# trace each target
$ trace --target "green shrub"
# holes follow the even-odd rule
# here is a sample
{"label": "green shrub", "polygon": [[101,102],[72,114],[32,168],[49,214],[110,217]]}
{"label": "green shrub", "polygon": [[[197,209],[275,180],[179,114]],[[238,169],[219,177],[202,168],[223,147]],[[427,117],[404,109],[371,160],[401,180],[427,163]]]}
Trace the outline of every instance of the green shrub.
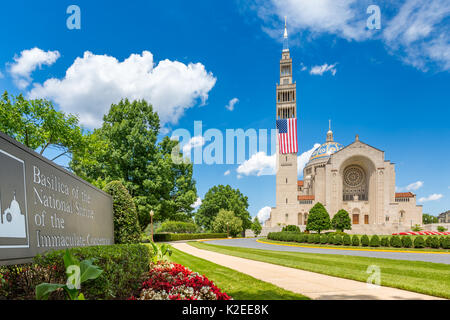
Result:
{"label": "green shrub", "polygon": [[424,248],[425,246],[425,241],[423,237],[421,236],[417,236],[414,241],[414,248]]}
{"label": "green shrub", "polygon": [[360,245],[360,241],[358,236],[357,235],[353,235],[352,238],[352,246],[358,246]]}
{"label": "green shrub", "polygon": [[300,243],[304,242],[305,235],[301,233],[297,233],[296,235],[295,233],[295,237],[294,241]]}
{"label": "green shrub", "polygon": [[293,232],[292,231],[296,232],[300,232],[300,228],[296,225],[287,225],[282,228],[282,232],[287,231]]}
{"label": "green shrub", "polygon": [[431,247],[434,248],[439,248],[440,244],[439,242],[439,238],[436,236],[432,236],[431,239]]}
{"label": "green shrub", "polygon": [[363,235],[361,238],[361,245],[367,247],[365,246],[369,246],[370,242],[369,241],[369,237],[367,235]]}
{"label": "green shrub", "polygon": [[383,237],[382,236],[381,241],[380,243],[382,247],[389,247],[389,237]]}
{"label": "green shrub", "polygon": [[139,226],[138,216],[135,204],[130,194],[120,181],[112,181],[105,186],[104,191],[110,194],[112,197],[113,202],[114,240],[116,244],[127,243],[139,243],[141,236],[141,230]]}
{"label": "green shrub", "polygon": [[412,240],[410,236],[402,236],[401,241],[402,241],[402,245],[404,248],[408,248],[412,247]]}
{"label": "green shrub", "polygon": [[233,211],[229,210],[220,209],[217,215],[212,223],[212,231],[216,233],[226,233],[232,236],[236,236],[243,231],[243,220],[239,217],[237,217]]}
{"label": "green shrub", "polygon": [[346,234],[343,237],[343,243],[345,246],[349,246],[353,243],[351,243],[351,239],[350,235]]}
{"label": "green shrub", "polygon": [[447,231],[447,228],[446,228],[442,226],[437,226],[437,231],[439,232],[443,232]]}
{"label": "green shrub", "polygon": [[185,234],[162,233],[160,233],[162,234],[154,234],[154,241],[156,242],[175,241],[184,240],[205,239],[226,238],[227,238],[227,234],[225,233],[207,233]]}
{"label": "green shrub", "polygon": [[198,226],[194,223],[190,222],[176,221],[166,221],[161,224],[161,225],[156,231],[156,233],[162,233],[166,232],[171,233],[198,233],[200,230],[199,226]]}
{"label": "green shrub", "polygon": [[390,246],[392,247],[396,247],[398,248],[402,246],[402,243],[400,237],[397,235],[395,235],[390,238]]}
{"label": "green shrub", "polygon": [[412,231],[417,232],[421,231],[423,230],[421,226],[419,224],[415,224],[411,229]]}
{"label": "green shrub", "polygon": [[431,237],[432,238],[431,236],[427,236],[425,240],[426,247],[427,247],[431,248],[432,246],[431,241],[432,241]]}
{"label": "green shrub", "polygon": [[330,244],[334,244],[334,235],[333,233],[329,233],[328,235],[327,233],[327,243]]}
{"label": "green shrub", "polygon": [[[143,278],[149,271],[149,264],[152,254],[152,250],[148,245],[138,244],[120,244],[116,245],[83,247],[73,248],[69,251],[80,260],[95,258],[95,266],[100,267],[103,271],[101,275],[95,280],[89,281],[83,284],[82,291],[86,299],[126,299],[135,291],[139,289]],[[37,255],[32,263],[42,267],[56,266],[57,270],[65,270],[63,258],[66,250],[50,251],[43,255]]]}
{"label": "green shrub", "polygon": [[319,234],[315,234],[314,237],[314,243],[319,244],[321,241],[321,235]]}
{"label": "green shrub", "polygon": [[326,234],[322,234],[320,237],[320,243],[323,244],[327,244],[328,240],[328,236]]}
{"label": "green shrub", "polygon": [[441,243],[441,247],[444,249],[450,249],[450,236],[446,236],[444,237],[443,238]]}
{"label": "green shrub", "polygon": [[310,243],[314,243],[315,241],[315,234],[309,234],[308,237],[307,242]]}
{"label": "green shrub", "polygon": [[341,235],[340,234],[336,234],[334,237],[334,244],[337,245],[342,245],[343,241],[343,239]]}
{"label": "green shrub", "polygon": [[373,247],[379,247],[380,245],[380,237],[379,239],[378,235],[373,235],[370,239],[370,246]]}

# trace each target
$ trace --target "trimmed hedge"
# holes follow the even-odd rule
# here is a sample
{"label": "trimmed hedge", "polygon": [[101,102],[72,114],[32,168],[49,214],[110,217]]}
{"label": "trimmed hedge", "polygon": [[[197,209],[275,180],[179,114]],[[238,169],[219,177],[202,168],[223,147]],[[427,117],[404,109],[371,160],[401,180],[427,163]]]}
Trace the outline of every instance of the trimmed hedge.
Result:
{"label": "trimmed hedge", "polygon": [[[69,249],[71,253],[81,261],[86,259],[95,258],[94,264],[103,270],[102,274],[96,279],[85,282],[81,285],[81,291],[88,300],[116,299],[127,299],[138,290],[143,280],[150,269],[150,262],[153,252],[149,246],[140,244],[116,244],[118,245],[81,247]],[[58,283],[66,283],[65,268],[63,258],[66,250],[49,251],[42,255],[37,255],[31,264],[14,265],[2,267],[2,272],[7,272],[10,285],[3,294],[9,299],[35,299],[35,286],[43,282]],[[55,292],[50,295],[50,299],[65,299],[64,295],[60,292]]]}
{"label": "trimmed hedge", "polygon": [[402,243],[400,237],[397,235],[395,235],[390,238],[390,246],[392,247],[396,247],[398,248],[402,246]]}
{"label": "trimmed hedge", "polygon": [[114,242],[117,244],[124,243],[139,243],[141,234],[141,230],[139,224],[137,210],[133,199],[121,181],[113,181],[104,186],[104,191],[112,196],[113,204],[114,238]]}
{"label": "trimmed hedge", "polygon": [[311,234],[291,231],[285,231],[283,232],[271,232],[267,237],[268,239],[282,241],[289,241],[301,243],[310,243],[338,245],[373,247],[381,247],[412,248],[423,248],[427,247],[432,248],[437,248],[450,249],[450,236],[430,236],[426,237],[418,236],[413,239],[411,236],[400,236],[396,235],[390,236],[382,236],[374,235],[370,237],[366,235],[361,236],[355,235],[351,236],[342,232],[328,232],[324,234],[312,233]]}
{"label": "trimmed hedge", "polygon": [[424,248],[425,246],[425,241],[423,237],[421,236],[419,236],[415,238],[414,243],[414,248]]}
{"label": "trimmed hedge", "polygon": [[321,235],[319,234],[315,234],[314,237],[314,243],[319,244],[321,241]]}
{"label": "trimmed hedge", "polygon": [[[172,233],[156,233],[152,236],[155,242],[170,241],[187,240],[202,239],[227,238],[227,234],[225,233],[185,233],[176,233],[178,234]],[[149,240],[144,240],[144,242],[149,242]],[[286,241],[288,240],[283,240]]]}
{"label": "trimmed hedge", "polygon": [[334,237],[334,244],[337,245],[342,245],[343,241],[342,236],[340,234],[336,234]]}
{"label": "trimmed hedge", "polygon": [[174,221],[166,221],[161,224],[161,225],[156,231],[156,233],[161,233],[165,232],[172,233],[197,233],[201,231],[199,226],[192,222]]}
{"label": "trimmed hedge", "polygon": [[352,244],[350,235],[346,234],[343,237],[343,244],[346,246],[350,246]]}
{"label": "trimmed hedge", "polygon": [[361,238],[361,245],[366,247],[369,246],[370,243],[369,238],[367,235],[363,235]]}
{"label": "trimmed hedge", "polygon": [[412,240],[410,236],[404,236],[400,239],[402,240],[402,245],[404,248],[408,248],[412,247]]}
{"label": "trimmed hedge", "polygon": [[328,240],[327,239],[328,244],[334,244],[334,235],[333,233],[329,233],[328,235],[327,233],[327,238]]}
{"label": "trimmed hedge", "polygon": [[282,228],[282,232],[287,232],[285,231],[292,232],[300,232],[300,228],[298,226],[294,225],[287,225]]}
{"label": "trimmed hedge", "polygon": [[380,240],[378,236],[379,235],[373,235],[370,240],[370,246],[373,247],[379,247],[380,245]]}

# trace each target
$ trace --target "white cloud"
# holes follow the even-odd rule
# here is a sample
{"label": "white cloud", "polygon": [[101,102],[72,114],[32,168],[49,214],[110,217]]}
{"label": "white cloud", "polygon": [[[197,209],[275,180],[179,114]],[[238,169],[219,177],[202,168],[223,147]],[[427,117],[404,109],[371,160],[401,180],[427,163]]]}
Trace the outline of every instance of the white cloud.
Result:
{"label": "white cloud", "polygon": [[264,223],[266,220],[270,218],[270,216],[271,208],[268,206],[264,206],[266,207],[261,208],[257,214],[257,217],[260,222],[260,223]]}
{"label": "white cloud", "polygon": [[232,98],[229,102],[229,103],[224,107],[230,111],[233,111],[234,109],[235,104],[239,102],[239,99],[237,98]]}
{"label": "white cloud", "polygon": [[[237,169],[237,173],[240,175],[250,176],[251,175],[259,176],[264,175],[274,175],[276,172],[276,154],[269,156],[264,152],[259,152],[254,154],[247,160],[242,163]],[[301,154],[297,159],[298,173],[301,174],[306,164],[309,160],[313,151],[321,145],[316,143],[311,149]]]}
{"label": "white cloud", "polygon": [[198,197],[196,201],[192,204],[192,208],[197,209],[199,208],[202,203],[202,201],[200,197]]}
{"label": "white cloud", "polygon": [[337,72],[336,67],[336,63],[331,65],[329,65],[326,63],[324,64],[311,67],[310,72],[311,75],[318,75],[322,76],[325,72],[329,72],[334,76],[336,73]]}
{"label": "white cloud", "polygon": [[205,143],[206,142],[203,136],[193,136],[182,148],[184,156],[185,155],[189,153],[193,148],[202,147]]}
{"label": "white cloud", "polygon": [[439,0],[406,0],[400,8],[396,16],[389,21],[383,32],[383,38],[389,49],[394,53],[399,54],[404,62],[424,71],[428,70],[430,61],[432,61],[444,70],[450,70],[450,28],[448,22],[450,15],[450,2]]}
{"label": "white cloud", "polygon": [[389,52],[398,57],[404,62],[421,70],[426,71],[435,66],[440,70],[450,70],[450,25],[447,21],[450,17],[450,0],[426,0],[380,1],[376,4],[381,7],[381,30],[369,30],[366,25],[370,15],[366,10],[374,2],[369,0],[251,0],[243,2],[245,8],[256,12],[257,16],[263,21],[262,29],[273,38],[281,41],[284,19],[287,15],[288,31],[290,35],[290,43],[300,43],[308,41],[314,41],[315,37],[325,34],[332,35],[351,41],[380,40],[385,44]]}
{"label": "white cloud", "polygon": [[435,201],[440,199],[444,196],[441,194],[431,194],[431,195],[427,197],[423,197],[419,198],[419,200],[417,201],[422,202]]}
{"label": "white cloud", "polygon": [[230,174],[232,172],[230,170],[226,170],[224,173],[224,176],[226,176]]}
{"label": "white cloud", "polygon": [[262,29],[275,38],[281,38],[282,23],[284,23],[284,17],[287,16],[288,28],[288,33],[293,34],[308,31],[313,35],[325,33],[338,35],[349,40],[361,40],[368,37],[369,33],[366,27],[366,21],[367,17],[366,13],[367,3],[364,7],[364,1],[350,0],[317,0],[313,1],[309,0],[256,0],[249,8],[257,11],[257,15],[267,24]]}
{"label": "white cloud", "polygon": [[413,191],[417,190],[423,186],[424,182],[422,181],[417,181],[415,182],[410,184],[405,187],[396,187],[396,191],[398,192],[407,191]]}
{"label": "white cloud", "polygon": [[91,128],[99,127],[102,122],[102,117],[109,110],[111,103],[118,103],[123,97],[131,100],[144,99],[153,105],[154,110],[158,112],[162,124],[171,123],[175,124],[183,114],[185,110],[191,107],[199,100],[203,103],[207,101],[209,91],[214,87],[216,80],[212,73],[206,71],[205,67],[200,63],[191,63],[187,65],[177,61],[163,60],[156,65],[152,53],[145,51],[140,54],[131,54],[127,59],[120,61],[114,57],[106,55],[95,55],[87,50],[82,57],[78,57],[67,70],[63,79],[50,78],[42,84],[34,84],[34,88],[28,93],[31,98],[46,98],[54,100],[63,111],[79,115],[81,123]]}
{"label": "white cloud", "polygon": [[19,55],[15,55],[13,59],[15,61],[9,64],[9,73],[12,75],[14,82],[18,88],[24,89],[32,82],[31,74],[36,68],[40,68],[44,65],[51,66],[60,57],[60,53],[57,51],[43,51],[42,49],[35,47],[35,48],[24,50]]}
{"label": "white cloud", "polygon": [[265,175],[271,175],[275,174],[276,158],[276,153],[270,156],[266,155],[266,153],[261,151],[254,154],[247,160],[242,163],[237,169],[238,175],[247,175],[245,176],[254,175],[258,176]]}

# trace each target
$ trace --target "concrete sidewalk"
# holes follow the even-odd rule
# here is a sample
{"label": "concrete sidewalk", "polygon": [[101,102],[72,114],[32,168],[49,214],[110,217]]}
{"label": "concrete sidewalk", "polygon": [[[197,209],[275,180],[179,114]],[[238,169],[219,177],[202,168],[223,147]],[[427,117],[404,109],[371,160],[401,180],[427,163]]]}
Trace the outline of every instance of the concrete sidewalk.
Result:
{"label": "concrete sidewalk", "polygon": [[235,270],[246,274],[263,281],[271,283],[282,288],[293,292],[302,294],[313,299],[332,300],[345,300],[349,299],[358,300],[401,300],[406,299],[410,300],[414,299],[427,300],[440,298],[388,287],[369,287],[367,283],[324,275],[307,271],[236,257],[196,248],[185,243],[172,243],[173,247],[184,252],[192,255]]}

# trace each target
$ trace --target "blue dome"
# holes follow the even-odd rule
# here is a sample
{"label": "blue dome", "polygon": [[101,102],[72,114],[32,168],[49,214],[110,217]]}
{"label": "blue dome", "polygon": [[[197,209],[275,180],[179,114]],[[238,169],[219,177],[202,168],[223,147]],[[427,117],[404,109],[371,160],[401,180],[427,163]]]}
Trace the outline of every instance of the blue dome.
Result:
{"label": "blue dome", "polygon": [[314,151],[311,156],[309,161],[315,160],[318,159],[326,159],[330,157],[330,155],[343,148],[343,147],[344,146],[339,143],[332,141],[328,141],[316,149]]}

